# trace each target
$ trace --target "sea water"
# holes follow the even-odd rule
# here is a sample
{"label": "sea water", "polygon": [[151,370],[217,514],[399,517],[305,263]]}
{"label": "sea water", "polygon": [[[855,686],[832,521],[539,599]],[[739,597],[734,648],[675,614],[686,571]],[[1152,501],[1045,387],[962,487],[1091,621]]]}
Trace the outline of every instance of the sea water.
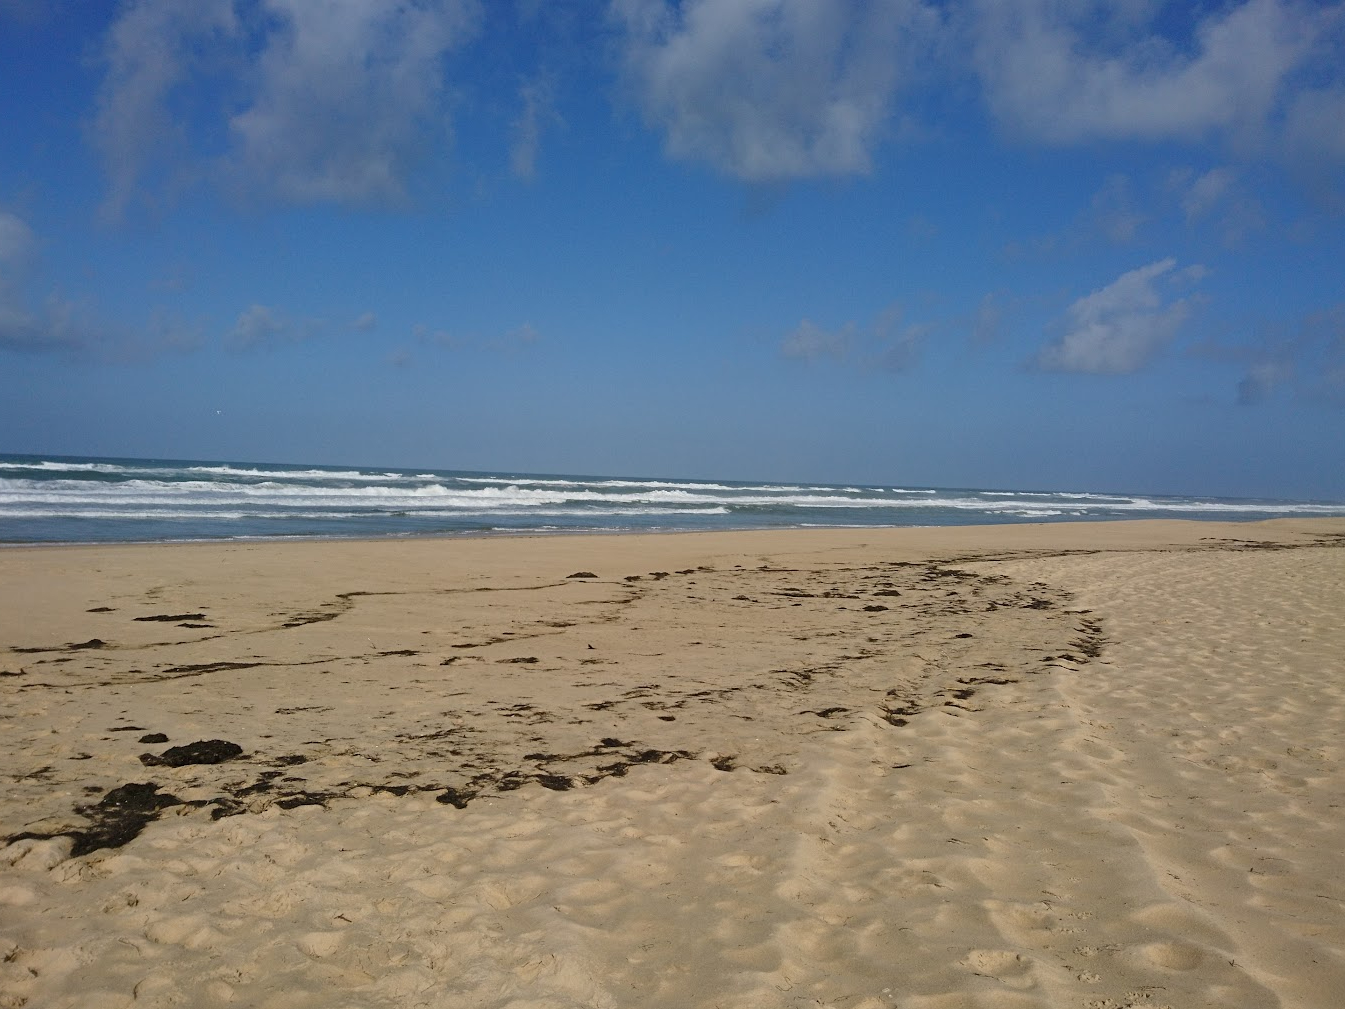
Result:
{"label": "sea water", "polygon": [[806,527],[918,526],[1158,517],[1252,519],[1298,516],[1345,516],[1345,504],[1111,493],[929,488],[891,484],[871,486],[520,474],[307,465],[0,455],[0,542],[112,542],[293,537],[353,537],[509,533],[722,530]]}

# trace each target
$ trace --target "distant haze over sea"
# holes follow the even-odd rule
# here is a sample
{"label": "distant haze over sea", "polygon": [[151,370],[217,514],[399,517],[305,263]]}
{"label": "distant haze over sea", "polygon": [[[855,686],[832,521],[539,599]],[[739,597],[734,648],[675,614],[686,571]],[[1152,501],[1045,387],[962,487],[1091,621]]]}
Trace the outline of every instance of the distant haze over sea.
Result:
{"label": "distant haze over sea", "polygon": [[1345,515],[1345,503],[1137,495],[1121,493],[926,488],[895,482],[873,486],[546,475],[241,463],[0,455],[0,542],[100,542],[299,537],[347,537],[511,533],[722,530],[762,528],[918,526],[1138,518],[1253,519]]}

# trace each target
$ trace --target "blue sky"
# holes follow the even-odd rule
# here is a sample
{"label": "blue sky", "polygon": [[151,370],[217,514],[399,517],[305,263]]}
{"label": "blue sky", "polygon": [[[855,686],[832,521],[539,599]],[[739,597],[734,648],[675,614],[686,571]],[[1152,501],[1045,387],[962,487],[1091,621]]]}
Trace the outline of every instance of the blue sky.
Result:
{"label": "blue sky", "polygon": [[1345,3],[1034,0],[387,0],[0,0],[0,451],[577,473],[1345,498]]}

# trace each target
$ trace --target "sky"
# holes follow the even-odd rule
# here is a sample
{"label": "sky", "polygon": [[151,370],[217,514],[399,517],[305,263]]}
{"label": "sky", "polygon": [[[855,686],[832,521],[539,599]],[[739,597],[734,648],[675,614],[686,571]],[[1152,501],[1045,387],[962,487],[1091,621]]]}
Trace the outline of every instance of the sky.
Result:
{"label": "sky", "polygon": [[1345,499],[1345,3],[1278,0],[305,0],[0,0],[0,452],[584,474]]}

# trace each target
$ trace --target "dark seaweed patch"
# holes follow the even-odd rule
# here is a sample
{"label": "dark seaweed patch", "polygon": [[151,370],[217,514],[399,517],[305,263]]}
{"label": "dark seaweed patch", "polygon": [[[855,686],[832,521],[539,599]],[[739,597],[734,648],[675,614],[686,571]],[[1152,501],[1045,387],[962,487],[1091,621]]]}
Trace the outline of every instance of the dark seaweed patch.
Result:
{"label": "dark seaweed patch", "polygon": [[159,755],[147,753],[140,756],[141,762],[147,766],[163,766],[176,767],[194,764],[218,764],[235,758],[243,753],[242,747],[232,742],[216,739],[200,741],[170,748]]}
{"label": "dark seaweed patch", "polygon": [[30,838],[43,840],[64,835],[72,839],[71,857],[78,857],[97,850],[121,847],[138,835],[148,823],[157,818],[159,810],[181,804],[180,800],[168,793],[160,793],[156,783],[128,783],[111,790],[96,805],[76,807],[76,812],[90,821],[88,829],[50,833],[25,832],[5,839],[9,843]]}
{"label": "dark seaweed patch", "polygon": [[162,673],[166,674],[204,673],[254,668],[263,664],[256,662],[236,662],[223,661],[219,662],[181,665],[166,668]]}

